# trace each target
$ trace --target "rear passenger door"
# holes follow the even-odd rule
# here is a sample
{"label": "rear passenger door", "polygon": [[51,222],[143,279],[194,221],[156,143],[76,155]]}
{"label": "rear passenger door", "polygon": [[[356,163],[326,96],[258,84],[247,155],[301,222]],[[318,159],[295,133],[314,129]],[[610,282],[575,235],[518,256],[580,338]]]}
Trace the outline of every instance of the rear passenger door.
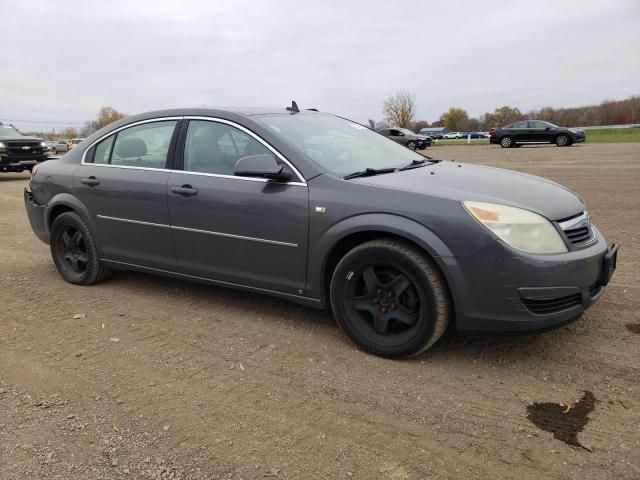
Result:
{"label": "rear passenger door", "polygon": [[76,195],[89,210],[97,235],[103,258],[123,263],[163,269],[171,268],[176,264],[171,236],[166,190],[174,153],[180,118],[165,118],[131,125],[123,128],[101,140],[86,151],[81,163],[74,176],[74,186]]}

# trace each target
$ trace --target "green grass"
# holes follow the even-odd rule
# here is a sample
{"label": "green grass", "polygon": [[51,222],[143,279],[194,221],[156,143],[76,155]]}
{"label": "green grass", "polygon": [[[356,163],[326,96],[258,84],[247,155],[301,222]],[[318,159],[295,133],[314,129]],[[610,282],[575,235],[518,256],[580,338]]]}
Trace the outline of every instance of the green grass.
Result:
{"label": "green grass", "polygon": [[617,143],[640,142],[640,128],[613,128],[611,129],[586,129],[585,131],[587,143]]}

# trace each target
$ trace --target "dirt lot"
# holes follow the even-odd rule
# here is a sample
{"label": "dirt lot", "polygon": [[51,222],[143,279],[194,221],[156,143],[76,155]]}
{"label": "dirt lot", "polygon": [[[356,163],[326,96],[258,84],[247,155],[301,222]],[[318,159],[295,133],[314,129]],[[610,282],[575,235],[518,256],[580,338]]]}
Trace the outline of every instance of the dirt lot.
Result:
{"label": "dirt lot", "polygon": [[[254,478],[328,479],[540,478],[640,479],[640,262],[640,144],[592,144],[562,149],[550,146],[503,149],[492,146],[442,147],[425,152],[443,158],[500,166],[546,176],[575,190],[588,202],[592,218],[609,240],[622,243],[618,271],[603,298],[579,322],[554,332],[528,337],[464,337],[451,332],[428,353],[407,361],[390,361],[360,353],[342,334],[329,314],[265,297],[131,273],[119,273],[104,284],[83,288],[65,284],[53,267],[48,248],[32,235],[22,204],[22,190],[28,180],[25,174],[0,175],[0,477],[4,479],[45,478],[78,479],[128,478],[155,479]],[[571,446],[555,438],[569,435],[581,446]]]}

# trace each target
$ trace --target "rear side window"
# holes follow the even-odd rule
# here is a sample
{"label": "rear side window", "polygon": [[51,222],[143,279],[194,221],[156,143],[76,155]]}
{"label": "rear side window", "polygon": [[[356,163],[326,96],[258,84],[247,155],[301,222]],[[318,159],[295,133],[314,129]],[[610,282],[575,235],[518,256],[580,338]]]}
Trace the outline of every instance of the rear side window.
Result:
{"label": "rear side window", "polygon": [[239,158],[251,155],[264,154],[273,154],[268,148],[251,136],[233,126],[216,122],[193,120],[189,122],[186,138],[184,156],[184,171],[225,175],[233,175],[235,164]]}
{"label": "rear side window", "polygon": [[153,168],[165,168],[169,149],[177,121],[162,121],[139,125],[122,130],[117,133],[110,160],[111,165]]}
{"label": "rear side window", "polygon": [[167,158],[177,121],[160,121],[136,126],[125,129],[103,140],[92,148],[93,155],[89,154],[94,164],[105,164],[162,169],[166,167]]}

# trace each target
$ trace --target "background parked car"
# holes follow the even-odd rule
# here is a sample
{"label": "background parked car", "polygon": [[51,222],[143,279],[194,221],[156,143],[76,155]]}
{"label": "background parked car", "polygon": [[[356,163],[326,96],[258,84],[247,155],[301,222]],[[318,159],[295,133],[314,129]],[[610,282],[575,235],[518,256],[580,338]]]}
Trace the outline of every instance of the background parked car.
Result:
{"label": "background parked car", "polygon": [[445,139],[459,139],[463,138],[463,134],[460,132],[450,132],[443,135],[444,140]]}
{"label": "background parked car", "polygon": [[430,137],[417,134],[416,133],[404,128],[391,128],[389,129],[384,129],[377,131],[382,135],[387,137],[403,145],[412,150],[418,149],[422,150],[431,145],[432,142]]}
{"label": "background parked car", "polygon": [[58,140],[60,141],[51,142],[47,142],[51,144],[49,148],[54,154],[61,153],[66,153],[68,150],[67,142],[63,140]]}
{"label": "background parked car", "polygon": [[67,143],[68,150],[71,150],[74,146],[78,144],[84,140],[84,138],[74,138],[70,140]]}
{"label": "background parked car", "polygon": [[500,144],[503,148],[518,147],[523,144],[544,143],[554,143],[558,146],[569,146],[576,143],[585,141],[585,134],[583,130],[570,128],[560,127],[548,122],[537,120],[531,120],[517,122],[498,129],[491,129],[490,144]]}

